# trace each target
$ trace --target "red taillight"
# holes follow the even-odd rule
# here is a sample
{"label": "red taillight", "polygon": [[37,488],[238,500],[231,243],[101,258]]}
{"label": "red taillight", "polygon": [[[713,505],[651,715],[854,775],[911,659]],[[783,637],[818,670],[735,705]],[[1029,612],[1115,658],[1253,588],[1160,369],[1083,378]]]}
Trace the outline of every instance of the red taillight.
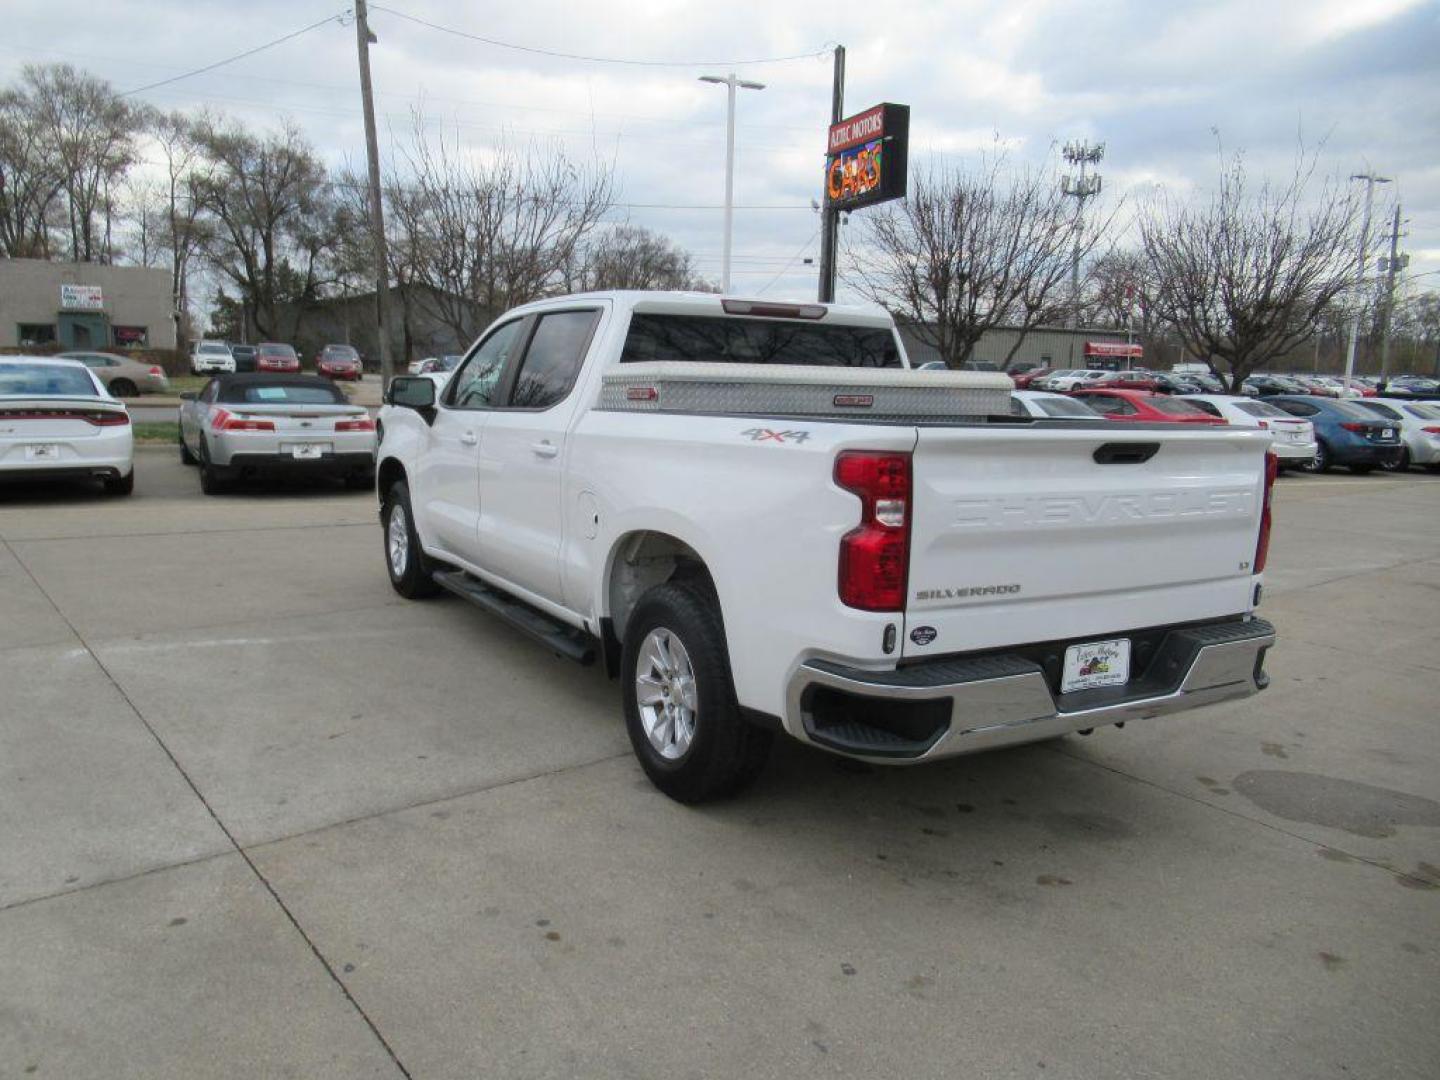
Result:
{"label": "red taillight", "polygon": [[1263,572],[1267,561],[1272,521],[1272,495],[1278,472],[1278,456],[1272,451],[1267,451],[1265,459],[1265,476],[1261,518],[1257,545],[1252,572],[1257,574]]}
{"label": "red taillight", "polygon": [[217,409],[212,415],[212,428],[217,431],[276,431],[274,421],[238,417],[223,409]]}
{"label": "red taillight", "polygon": [[1427,426],[1422,428],[1422,431],[1427,434],[1440,435],[1440,426]]}
{"label": "red taillight", "polygon": [[148,369],[148,373],[152,376],[159,377],[164,377],[165,374],[163,368],[157,366],[153,366]]}
{"label": "red taillight", "polygon": [[365,417],[355,419],[337,420],[335,424],[335,432],[343,432],[374,431],[376,427],[375,422],[372,418]]}
{"label": "red taillight", "polygon": [[1359,422],[1343,422],[1340,426],[1347,431],[1357,433],[1364,433],[1370,430],[1370,424]]}
{"label": "red taillight", "polygon": [[834,473],[835,484],[861,498],[861,523],[841,539],[839,557],[839,597],[846,606],[869,611],[903,611],[908,574],[908,552],[910,529],[911,454],[867,451],[843,451],[837,458]]}
{"label": "red taillight", "polygon": [[127,426],[130,422],[130,418],[127,412],[111,412],[107,411],[88,414],[84,417],[88,422],[96,426]]}
{"label": "red taillight", "polygon": [[0,419],[8,421],[37,421],[72,420],[85,422],[95,426],[127,426],[130,422],[128,412],[121,411],[70,409],[19,409],[0,412]]}
{"label": "red taillight", "polygon": [[1267,421],[1262,419],[1258,421],[1258,428],[1264,430],[1269,430],[1269,425]]}

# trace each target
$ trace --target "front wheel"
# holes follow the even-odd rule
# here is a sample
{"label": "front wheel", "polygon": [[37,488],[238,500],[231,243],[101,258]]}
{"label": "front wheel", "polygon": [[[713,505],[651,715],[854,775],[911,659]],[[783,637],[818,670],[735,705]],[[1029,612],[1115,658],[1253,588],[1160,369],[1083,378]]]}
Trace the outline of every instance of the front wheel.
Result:
{"label": "front wheel", "polygon": [[413,514],[407,485],[403,482],[395,482],[386,492],[381,518],[386,564],[392,586],[398,594],[408,599],[420,599],[433,596],[440,590],[432,576],[432,568],[420,545],[413,523]]}
{"label": "front wheel", "polygon": [[723,627],[715,598],[709,591],[689,582],[670,582],[651,589],[640,600],[627,623],[621,669],[626,727],[634,751],[649,779],[665,794],[682,803],[698,803],[736,793],[752,781],[764,767],[774,734],[745,720],[735,699]]}

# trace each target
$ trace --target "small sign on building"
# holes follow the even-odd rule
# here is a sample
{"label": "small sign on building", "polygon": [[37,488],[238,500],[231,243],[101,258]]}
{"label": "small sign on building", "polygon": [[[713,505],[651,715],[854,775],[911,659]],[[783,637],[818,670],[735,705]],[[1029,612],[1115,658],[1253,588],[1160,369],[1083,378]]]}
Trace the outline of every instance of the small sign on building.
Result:
{"label": "small sign on building", "polygon": [[60,286],[60,308],[64,310],[104,311],[103,287],[98,286],[63,283]]}

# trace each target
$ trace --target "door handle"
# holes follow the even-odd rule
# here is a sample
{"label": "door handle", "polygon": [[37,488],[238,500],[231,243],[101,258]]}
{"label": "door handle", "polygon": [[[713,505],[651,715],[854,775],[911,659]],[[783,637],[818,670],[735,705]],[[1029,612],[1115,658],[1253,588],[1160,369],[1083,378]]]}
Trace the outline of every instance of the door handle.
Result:
{"label": "door handle", "polygon": [[538,456],[544,458],[553,458],[557,456],[559,451],[557,447],[552,443],[547,440],[531,444],[532,452]]}
{"label": "door handle", "polygon": [[459,438],[459,442],[465,446],[475,446],[478,442],[478,438],[473,431],[465,431]]}

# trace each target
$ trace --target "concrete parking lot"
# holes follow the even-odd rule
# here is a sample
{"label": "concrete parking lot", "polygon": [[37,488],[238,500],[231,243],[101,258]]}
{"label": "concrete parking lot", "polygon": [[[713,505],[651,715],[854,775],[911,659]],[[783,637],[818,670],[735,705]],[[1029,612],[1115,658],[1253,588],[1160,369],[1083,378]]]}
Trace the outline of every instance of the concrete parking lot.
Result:
{"label": "concrete parking lot", "polygon": [[1285,477],[1263,610],[1280,628],[1269,692],[1254,700],[1053,743],[912,770],[868,769],[784,744],[754,790],[729,804],[685,809],[653,791],[628,752],[614,684],[545,653],[459,601],[400,602],[386,583],[372,497],[319,487],[205,498],[168,448],[140,450],[134,498],[10,488],[0,501],[0,1077],[401,1077],[1435,1077],[1440,1057],[1440,477]]}

